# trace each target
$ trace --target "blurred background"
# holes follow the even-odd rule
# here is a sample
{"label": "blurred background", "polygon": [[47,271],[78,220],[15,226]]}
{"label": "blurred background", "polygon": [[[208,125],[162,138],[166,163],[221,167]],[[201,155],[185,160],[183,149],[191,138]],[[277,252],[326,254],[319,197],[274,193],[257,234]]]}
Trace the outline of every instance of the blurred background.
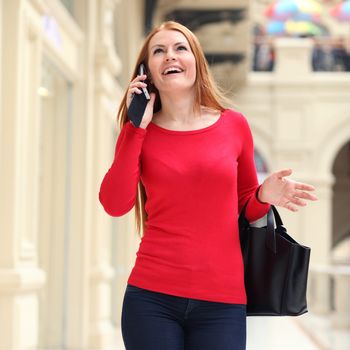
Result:
{"label": "blurred background", "polygon": [[115,144],[119,132],[116,122],[116,110],[127,86],[143,39],[152,27],[167,19],[177,20],[192,29],[201,42],[215,78],[249,121],[254,135],[256,164],[261,182],[268,173],[288,166],[294,170],[293,179],[314,184],[319,200],[295,214],[280,209],[284,222],[295,239],[312,248],[308,289],[309,313],[296,318],[248,318],[248,350],[276,350],[350,349],[350,21],[350,1],[330,0],[249,0],[1,0],[0,5],[1,90],[0,100],[0,350],[89,350],[123,349],[120,330],[121,305],[127,279],[135,260],[139,242],[134,223],[134,209],[122,217],[111,218],[103,210],[98,200],[99,186],[113,159]]}

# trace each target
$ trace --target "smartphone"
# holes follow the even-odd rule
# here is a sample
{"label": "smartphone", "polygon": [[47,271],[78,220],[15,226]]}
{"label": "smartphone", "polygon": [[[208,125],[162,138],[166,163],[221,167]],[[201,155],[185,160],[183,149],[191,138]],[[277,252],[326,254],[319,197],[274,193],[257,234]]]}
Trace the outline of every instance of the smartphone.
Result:
{"label": "smartphone", "polygon": [[[140,94],[134,93],[134,94],[127,112],[128,117],[137,128],[140,124],[145,110],[148,102],[150,100],[150,96],[148,91],[147,88],[142,88],[142,93]],[[141,63],[139,67],[139,75],[143,75],[146,71],[145,67],[143,63]]]}
{"label": "smartphone", "polygon": [[[142,63],[141,62],[139,69],[139,74],[140,76],[145,74],[146,70],[145,69],[145,65]],[[142,89],[142,90],[147,100],[150,100],[150,96],[146,87],[145,87],[143,88]]]}

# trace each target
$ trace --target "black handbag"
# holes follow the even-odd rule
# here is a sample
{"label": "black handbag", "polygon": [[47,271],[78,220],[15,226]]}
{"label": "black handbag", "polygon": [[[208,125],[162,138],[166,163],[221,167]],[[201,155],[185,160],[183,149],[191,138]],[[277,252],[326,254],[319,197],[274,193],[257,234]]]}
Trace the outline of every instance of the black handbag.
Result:
{"label": "black handbag", "polygon": [[[311,249],[298,243],[288,234],[283,224],[277,209],[272,205],[267,215],[267,226],[259,228],[251,226],[245,217],[246,204],[239,215],[239,224],[240,240],[244,265],[244,275],[247,298],[247,316],[296,316],[301,315],[307,312],[307,306],[306,295],[309,264]],[[276,229],[274,223],[274,218],[276,223]]]}

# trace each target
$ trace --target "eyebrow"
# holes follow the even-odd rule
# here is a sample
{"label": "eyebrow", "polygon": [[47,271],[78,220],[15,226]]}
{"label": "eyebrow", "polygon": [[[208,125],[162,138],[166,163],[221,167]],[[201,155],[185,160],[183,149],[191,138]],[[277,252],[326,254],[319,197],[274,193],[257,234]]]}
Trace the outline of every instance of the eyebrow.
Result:
{"label": "eyebrow", "polygon": [[[165,45],[159,44],[155,44],[157,45],[154,45],[150,48],[152,49],[154,47],[158,47],[156,46],[161,47],[165,47]],[[187,43],[185,42],[178,42],[173,45],[186,44],[187,46]]]}

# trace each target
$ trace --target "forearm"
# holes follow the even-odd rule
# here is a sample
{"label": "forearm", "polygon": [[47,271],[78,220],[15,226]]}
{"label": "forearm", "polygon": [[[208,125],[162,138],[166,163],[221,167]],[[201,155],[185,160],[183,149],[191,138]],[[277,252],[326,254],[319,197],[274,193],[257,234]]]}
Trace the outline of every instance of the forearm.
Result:
{"label": "forearm", "polygon": [[99,195],[99,199],[105,210],[109,214],[113,216],[122,216],[134,207],[137,191],[137,186],[140,176],[140,155],[143,142],[146,133],[145,129],[136,127],[128,122],[124,127],[120,136],[122,139],[117,144],[115,152],[115,157],[111,167],[106,174],[101,184]]}

